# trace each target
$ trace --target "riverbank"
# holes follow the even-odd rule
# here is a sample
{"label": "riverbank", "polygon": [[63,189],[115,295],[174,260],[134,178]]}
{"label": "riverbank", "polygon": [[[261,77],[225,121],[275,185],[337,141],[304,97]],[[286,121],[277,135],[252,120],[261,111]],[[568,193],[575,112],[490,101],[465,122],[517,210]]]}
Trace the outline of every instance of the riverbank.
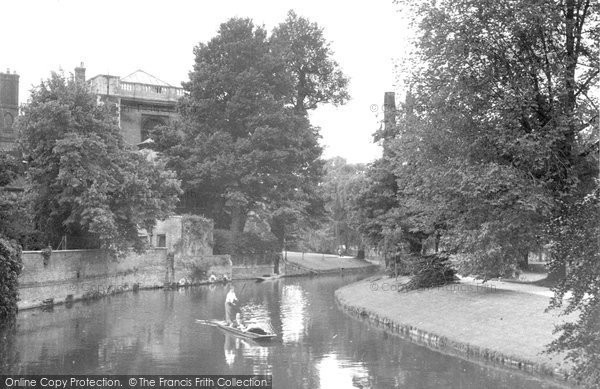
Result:
{"label": "riverbank", "polygon": [[348,256],[342,256],[327,254],[293,252],[287,251],[283,256],[286,267],[285,275],[301,275],[328,274],[341,272],[375,270],[380,266],[374,264],[369,261]]}
{"label": "riverbank", "polygon": [[565,365],[561,356],[544,354],[545,346],[554,339],[553,328],[565,318],[558,317],[558,312],[545,313],[550,298],[537,288],[529,290],[522,287],[513,288],[510,283],[499,283],[484,285],[469,280],[439,288],[398,293],[399,285],[394,279],[383,276],[374,276],[360,282],[346,286],[336,291],[336,299],[343,308],[352,314],[366,319],[378,325],[387,327],[404,337],[436,349],[469,359],[486,361],[491,363],[521,370],[542,376],[564,379],[568,377],[569,366]]}

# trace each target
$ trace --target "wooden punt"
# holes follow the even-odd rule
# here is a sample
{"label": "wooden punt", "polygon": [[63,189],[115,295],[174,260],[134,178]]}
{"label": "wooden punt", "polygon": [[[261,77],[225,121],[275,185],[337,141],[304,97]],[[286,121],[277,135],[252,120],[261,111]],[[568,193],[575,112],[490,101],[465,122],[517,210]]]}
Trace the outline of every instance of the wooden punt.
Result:
{"label": "wooden punt", "polygon": [[234,334],[235,335],[255,340],[266,340],[275,338],[277,335],[273,333],[258,333],[251,330],[255,329],[260,329],[260,332],[265,332],[258,327],[254,327],[250,326],[247,330],[243,330],[227,325],[225,321],[213,320],[196,320],[196,322],[202,324],[215,326],[223,330]]}
{"label": "wooden punt", "polygon": [[264,275],[256,278],[256,281],[259,282],[275,280],[280,278],[282,276],[278,274],[274,274],[272,275]]}

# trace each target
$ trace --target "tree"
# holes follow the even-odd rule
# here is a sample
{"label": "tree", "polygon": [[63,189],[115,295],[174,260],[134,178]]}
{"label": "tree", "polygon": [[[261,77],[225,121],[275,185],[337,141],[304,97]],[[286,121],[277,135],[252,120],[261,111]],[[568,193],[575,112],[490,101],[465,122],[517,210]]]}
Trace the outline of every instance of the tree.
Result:
{"label": "tree", "polygon": [[14,241],[10,241],[0,236],[0,285],[3,285],[0,289],[0,331],[4,323],[14,321],[18,308],[17,304],[18,288],[18,277],[22,270],[21,247]]}
{"label": "tree", "polygon": [[264,28],[255,27],[251,20],[235,18],[222,24],[217,35],[207,43],[200,43],[195,49],[196,61],[189,80],[184,86],[188,94],[180,103],[181,121],[157,134],[159,139],[174,139],[162,150],[170,159],[170,166],[177,168],[183,180],[186,196],[194,205],[195,211],[214,218],[218,227],[228,224],[233,236],[243,231],[247,212],[260,204],[272,210],[289,201],[306,202],[312,187],[316,185],[321,174],[320,149],[317,129],[311,126],[306,117],[296,114],[292,108],[284,105],[290,89],[282,60],[271,52]]}
{"label": "tree", "polygon": [[343,104],[350,98],[347,91],[348,79],[344,75],[336,61],[332,59],[333,54],[329,43],[325,40],[323,30],[317,24],[297,15],[294,11],[290,10],[285,21],[274,29],[270,41],[275,55],[283,59],[286,75],[292,83],[292,92],[286,99],[299,114],[306,114],[307,110],[315,109],[321,103]]}
{"label": "tree", "polygon": [[462,271],[486,277],[513,271],[517,261],[541,244],[553,239],[543,235],[544,224],[585,192],[596,167],[580,155],[585,145],[580,142],[580,132],[598,119],[592,108],[596,104],[587,92],[597,80],[597,57],[592,32],[583,27],[586,21],[597,19],[597,11],[586,1],[559,3],[544,0],[533,2],[480,2],[462,1],[420,2],[412,9],[420,32],[417,41],[417,61],[408,80],[411,91],[406,104],[399,112],[398,125],[392,133],[379,132],[397,187],[396,225],[404,224],[403,231],[418,233],[424,238],[439,237],[445,250],[462,255]]}
{"label": "tree", "polygon": [[299,249],[302,244],[307,232],[318,228],[320,224],[326,215],[325,202],[322,191],[317,182],[310,181],[303,190],[295,191],[289,195],[289,199],[283,199],[272,204],[268,209],[270,217],[270,223],[271,231],[277,239],[281,250],[293,247]]}
{"label": "tree", "polygon": [[401,218],[399,214],[401,204],[399,198],[400,191],[397,179],[390,167],[393,161],[388,152],[384,152],[384,156],[370,165],[366,172],[366,184],[356,199],[356,207],[358,211],[359,231],[365,238],[370,246],[377,247],[384,256],[386,269],[396,269],[396,264],[401,263],[405,253],[421,254],[422,249],[424,233],[407,225],[406,221]]}
{"label": "tree", "polygon": [[340,156],[326,161],[324,178],[321,186],[325,197],[325,208],[327,212],[327,219],[322,223],[323,235],[328,241],[333,242],[332,246],[328,247],[328,251],[335,253],[340,245],[349,249],[356,246],[359,250],[364,249],[362,237],[358,231],[358,221],[356,199],[364,183],[365,166],[361,164],[349,164]]}
{"label": "tree", "polygon": [[47,242],[57,245],[63,235],[67,235],[81,248],[98,246],[119,253],[132,246],[140,251],[145,243],[138,235],[138,228],[151,229],[157,219],[163,219],[172,212],[180,192],[179,183],[173,172],[164,169],[160,160],[152,162],[143,154],[125,144],[116,121],[115,107],[97,104],[95,96],[89,93],[85,85],[54,72],[51,77],[32,91],[30,103],[25,107],[17,125],[23,136],[23,147],[29,161],[27,173],[37,229],[42,232]]}
{"label": "tree", "polygon": [[[0,286],[0,336],[4,335],[5,327],[13,327],[18,309],[17,303],[18,299],[18,277],[22,269],[21,244],[28,242],[29,235],[28,224],[29,219],[26,204],[18,194],[9,191],[5,191],[4,187],[12,183],[22,172],[22,166],[14,154],[10,153],[0,154]],[[3,358],[0,358],[0,366],[3,366]]]}
{"label": "tree", "polygon": [[[484,1],[459,0],[453,1],[420,2],[412,9],[420,32],[417,41],[418,62],[409,83],[411,93],[399,115],[396,131],[377,134],[384,143],[389,168],[387,173],[395,178],[397,202],[386,214],[396,216],[395,226],[427,234],[440,232],[444,250],[462,255],[462,272],[486,277],[513,269],[521,257],[540,244],[552,244],[554,248],[551,268],[560,275],[554,306],[560,306],[564,293],[571,290],[576,297],[570,300],[567,311],[581,310],[580,320],[560,327],[561,336],[551,350],[568,351],[577,366],[575,373],[579,378],[592,377],[587,383],[596,382],[598,368],[597,349],[598,322],[597,211],[597,189],[598,161],[591,156],[597,154],[597,99],[590,92],[598,83],[598,33],[599,5],[588,0]],[[573,268],[573,273],[564,274],[565,264]]]}
{"label": "tree", "polygon": [[[600,257],[600,185],[594,191],[572,207],[568,218],[558,217],[550,226],[553,235],[559,238],[551,246],[554,256],[561,258],[568,264],[568,272],[555,289],[555,294],[551,303],[551,308],[564,308],[564,314],[579,312],[578,321],[564,323],[557,328],[561,335],[550,345],[549,351],[565,352],[575,367],[573,377],[588,386],[594,388],[600,378],[600,312],[600,271],[599,267]],[[563,298],[570,292],[568,300]]]}
{"label": "tree", "polygon": [[35,230],[33,222],[33,212],[30,205],[29,197],[20,191],[14,191],[6,188],[17,180],[21,180],[24,173],[24,169],[22,159],[17,157],[17,153],[8,153],[0,155],[0,236],[12,240],[16,240],[24,249],[33,250],[42,248],[39,239],[39,233]]}

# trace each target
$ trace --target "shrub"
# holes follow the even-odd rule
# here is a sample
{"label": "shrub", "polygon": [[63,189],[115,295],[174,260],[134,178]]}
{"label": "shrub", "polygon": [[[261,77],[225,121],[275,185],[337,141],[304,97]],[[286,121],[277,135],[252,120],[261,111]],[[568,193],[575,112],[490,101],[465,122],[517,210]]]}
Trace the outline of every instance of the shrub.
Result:
{"label": "shrub", "polygon": [[51,246],[47,246],[41,250],[41,254],[43,258],[43,262],[44,266],[47,266],[50,260],[52,253],[52,248]]}
{"label": "shrub", "polygon": [[204,257],[201,261],[193,263],[191,269],[190,276],[192,280],[203,280],[208,279],[210,275],[208,272],[210,268],[217,266],[221,266],[225,267],[229,265],[229,260],[225,258],[221,257],[214,256],[212,257]]}
{"label": "shrub", "polygon": [[0,237],[0,321],[5,321],[15,316],[18,310],[17,306],[18,294],[18,277],[22,269],[21,246],[12,241]]}
{"label": "shrub", "polygon": [[411,264],[411,280],[405,285],[404,290],[409,290],[421,288],[426,288],[440,286],[453,282],[457,280],[456,273],[449,260],[449,257],[445,254],[433,254],[433,255],[413,257]]}

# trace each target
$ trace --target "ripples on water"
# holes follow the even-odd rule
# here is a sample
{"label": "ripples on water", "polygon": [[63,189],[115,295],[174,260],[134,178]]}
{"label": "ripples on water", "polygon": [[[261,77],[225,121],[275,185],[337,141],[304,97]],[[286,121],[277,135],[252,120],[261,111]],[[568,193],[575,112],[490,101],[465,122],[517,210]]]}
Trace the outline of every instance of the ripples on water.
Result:
{"label": "ripples on water", "polygon": [[310,278],[291,278],[261,283],[238,282],[236,288],[245,319],[268,322],[281,337],[265,344],[243,339],[213,327],[196,324],[196,319],[223,319],[226,287],[215,285],[170,291],[157,290],[123,294],[91,302],[75,304],[70,308],[59,306],[52,311],[31,310],[20,313],[17,319],[17,328],[0,336],[0,373],[21,374],[103,374],[273,374],[274,388],[437,388],[441,387],[480,388],[550,388],[556,385],[512,371],[501,370],[448,356],[402,340],[395,336],[346,315],[337,308],[333,295],[334,290],[363,276],[333,276]]}

